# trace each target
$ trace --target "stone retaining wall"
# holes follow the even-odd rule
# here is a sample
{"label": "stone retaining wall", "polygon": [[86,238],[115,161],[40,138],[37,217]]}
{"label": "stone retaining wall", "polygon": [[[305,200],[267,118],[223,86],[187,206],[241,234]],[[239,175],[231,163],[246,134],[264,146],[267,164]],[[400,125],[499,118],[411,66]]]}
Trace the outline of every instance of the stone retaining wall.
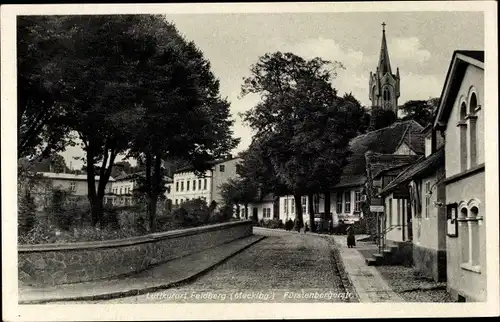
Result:
{"label": "stone retaining wall", "polygon": [[207,249],[241,238],[252,235],[252,222],[248,220],[166,232],[125,239],[105,241],[60,244],[19,245],[18,250],[18,277],[20,285],[41,286],[47,286],[96,280],[134,273],[145,269],[151,266]]}

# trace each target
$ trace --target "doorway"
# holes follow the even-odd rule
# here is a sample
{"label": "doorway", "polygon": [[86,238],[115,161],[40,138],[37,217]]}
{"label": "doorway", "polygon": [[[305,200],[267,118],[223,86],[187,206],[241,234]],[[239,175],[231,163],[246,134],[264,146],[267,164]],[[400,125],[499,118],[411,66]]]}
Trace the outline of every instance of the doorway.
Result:
{"label": "doorway", "polygon": [[256,221],[258,221],[258,209],[257,207],[253,207],[253,219]]}

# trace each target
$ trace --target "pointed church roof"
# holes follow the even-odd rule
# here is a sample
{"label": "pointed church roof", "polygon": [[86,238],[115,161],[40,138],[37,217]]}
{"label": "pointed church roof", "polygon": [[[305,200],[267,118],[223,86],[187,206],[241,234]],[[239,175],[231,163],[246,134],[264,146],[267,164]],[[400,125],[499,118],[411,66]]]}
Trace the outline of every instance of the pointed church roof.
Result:
{"label": "pointed church roof", "polygon": [[385,21],[383,24],[382,22],[383,30],[381,48],[379,60],[378,69],[381,74],[381,75],[385,75],[387,73],[392,74],[389,57],[385,33]]}

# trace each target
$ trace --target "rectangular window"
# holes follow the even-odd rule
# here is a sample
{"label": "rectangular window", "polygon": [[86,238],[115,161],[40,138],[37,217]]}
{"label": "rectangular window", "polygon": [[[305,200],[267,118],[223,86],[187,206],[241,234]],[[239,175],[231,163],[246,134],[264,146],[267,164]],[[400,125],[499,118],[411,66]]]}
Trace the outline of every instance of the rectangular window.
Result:
{"label": "rectangular window", "polygon": [[180,191],[179,190],[179,183],[177,180],[176,185],[176,192]]}
{"label": "rectangular window", "polygon": [[318,213],[319,211],[319,195],[314,195],[313,198],[313,209],[314,213]]}
{"label": "rectangular window", "polygon": [[342,193],[338,192],[336,198],[336,211],[338,214],[342,213],[342,206],[343,202]]}
{"label": "rectangular window", "polygon": [[188,181],[190,180],[186,181],[186,191],[189,191],[190,189],[190,181]]}
{"label": "rectangular window", "polygon": [[306,214],[307,212],[307,197],[302,197],[302,210],[303,214]]}
{"label": "rectangular window", "polygon": [[356,191],[355,194],[355,207],[354,211],[356,212],[360,212],[361,210],[361,191]]}
{"label": "rectangular window", "polygon": [[284,211],[285,215],[288,215],[288,200],[286,197],[284,200]]}
{"label": "rectangular window", "polygon": [[295,201],[293,197],[291,200],[291,213],[294,214],[295,214]]}
{"label": "rectangular window", "polygon": [[344,211],[346,213],[350,213],[351,209],[351,193],[350,191],[346,191],[344,196],[345,200],[344,207],[345,208]]}
{"label": "rectangular window", "polygon": [[71,182],[70,185],[70,190],[73,192],[77,191],[76,190],[76,184],[75,182]]}
{"label": "rectangular window", "polygon": [[193,180],[193,191],[196,191],[196,180]]}
{"label": "rectangular window", "polygon": [[204,190],[207,190],[207,179],[204,179]]}
{"label": "rectangular window", "polygon": [[220,165],[219,168],[220,172],[224,172],[225,170],[225,165]]}
{"label": "rectangular window", "polygon": [[122,187],[120,187],[120,196],[122,193]]}
{"label": "rectangular window", "polygon": [[425,218],[429,218],[429,214],[430,198],[430,183],[428,180],[425,184]]}
{"label": "rectangular window", "polygon": [[181,181],[180,185],[181,189],[181,191],[184,191],[184,181]]}
{"label": "rectangular window", "polygon": [[202,181],[200,178],[198,181],[198,189],[201,190],[202,190]]}

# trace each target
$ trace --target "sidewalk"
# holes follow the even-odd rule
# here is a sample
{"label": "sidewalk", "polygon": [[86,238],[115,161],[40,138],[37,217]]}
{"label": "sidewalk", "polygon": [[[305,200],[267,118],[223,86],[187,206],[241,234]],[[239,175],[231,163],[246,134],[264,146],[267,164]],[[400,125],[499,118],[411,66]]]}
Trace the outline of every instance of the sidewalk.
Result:
{"label": "sidewalk", "polygon": [[51,302],[68,301],[106,300],[119,297],[139,295],[177,286],[190,281],[208,271],[226,260],[266,237],[253,235],[211,249],[186,256],[178,259],[172,260],[127,278],[61,285],[48,288],[30,288],[24,287],[19,289],[19,304],[38,304]]}
{"label": "sidewalk", "polygon": [[[404,302],[404,299],[394,292],[375,267],[366,265],[364,257],[358,250],[363,248],[363,242],[357,242],[356,248],[348,248],[347,243],[346,236],[338,235],[331,235],[335,242],[339,247],[339,251],[346,271],[350,281],[359,297],[360,302],[364,303],[385,302]],[[356,239],[361,239],[367,236],[356,235]]]}

